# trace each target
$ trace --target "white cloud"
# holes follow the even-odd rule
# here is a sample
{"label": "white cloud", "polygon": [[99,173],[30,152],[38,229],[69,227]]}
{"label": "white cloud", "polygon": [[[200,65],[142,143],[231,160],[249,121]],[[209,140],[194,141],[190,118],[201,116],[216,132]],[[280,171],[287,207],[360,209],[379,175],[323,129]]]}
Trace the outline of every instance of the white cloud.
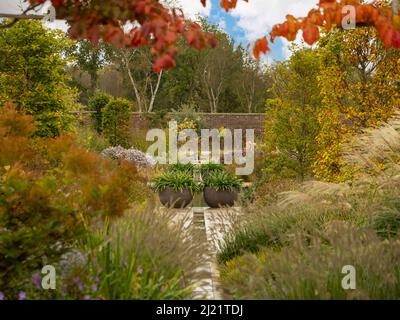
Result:
{"label": "white cloud", "polygon": [[[249,0],[249,2],[239,1],[236,9],[232,11],[232,15],[238,20],[237,25],[242,29],[248,42],[252,42],[261,37],[268,34],[274,24],[282,23],[285,19],[286,15],[291,14],[297,17],[304,17],[318,2],[318,0],[253,0]],[[282,56],[285,58],[291,57],[290,44],[286,39],[282,38],[283,45],[281,49]],[[295,42],[299,44],[302,43],[302,38],[299,33]],[[273,63],[274,59],[268,59],[268,63]]]}
{"label": "white cloud", "polygon": [[21,8],[25,8],[26,6],[26,2],[25,4],[23,0],[1,0],[0,5],[0,13],[7,13],[14,14],[19,13],[21,12]]}
{"label": "white cloud", "polygon": [[280,23],[284,21],[287,14],[291,14],[297,17],[305,16],[311,8],[313,8],[318,2],[318,0],[257,0],[249,0],[249,2],[239,1],[236,9],[232,11],[232,15],[237,18],[239,27],[243,29],[249,41],[253,41],[269,32],[274,24]]}
{"label": "white cloud", "polygon": [[207,6],[203,7],[200,1],[201,0],[176,0],[177,5],[183,8],[183,10],[185,14],[188,18],[195,18],[198,14],[205,16],[209,15],[211,10],[211,0],[207,1]]}

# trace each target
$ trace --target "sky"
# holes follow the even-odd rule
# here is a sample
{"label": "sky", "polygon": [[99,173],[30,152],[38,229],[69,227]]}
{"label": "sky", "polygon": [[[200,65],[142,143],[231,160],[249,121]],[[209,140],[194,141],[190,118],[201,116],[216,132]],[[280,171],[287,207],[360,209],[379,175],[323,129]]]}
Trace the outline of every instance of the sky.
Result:
{"label": "sky", "polygon": [[[270,31],[272,26],[277,23],[283,22],[287,14],[292,14],[296,16],[304,16],[319,0],[250,0],[247,2],[239,0],[237,8],[227,13],[219,6],[220,0],[208,0],[208,4],[206,8],[201,5],[200,0],[176,0],[183,8],[186,16],[194,18],[198,15],[206,16],[210,22],[218,25],[233,38],[237,44],[241,43],[245,46],[250,43],[251,45],[256,39],[265,35]],[[289,45],[286,40],[277,39],[275,44],[271,45],[271,52],[263,59],[268,63],[277,60],[285,60],[290,54]],[[17,12],[21,0],[0,0],[0,13],[5,12]],[[66,29],[65,24],[61,21],[57,21],[50,26]]]}

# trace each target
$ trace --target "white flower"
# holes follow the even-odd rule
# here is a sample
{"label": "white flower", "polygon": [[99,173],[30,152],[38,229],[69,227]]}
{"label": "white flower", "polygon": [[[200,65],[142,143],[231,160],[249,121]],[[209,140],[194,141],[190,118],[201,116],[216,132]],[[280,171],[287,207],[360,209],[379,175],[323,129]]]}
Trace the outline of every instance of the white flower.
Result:
{"label": "white flower", "polygon": [[101,154],[105,157],[115,160],[124,160],[130,162],[134,164],[139,168],[153,168],[157,163],[155,159],[151,156],[139,150],[131,148],[132,149],[126,149],[120,146],[115,147],[111,147],[103,150]]}

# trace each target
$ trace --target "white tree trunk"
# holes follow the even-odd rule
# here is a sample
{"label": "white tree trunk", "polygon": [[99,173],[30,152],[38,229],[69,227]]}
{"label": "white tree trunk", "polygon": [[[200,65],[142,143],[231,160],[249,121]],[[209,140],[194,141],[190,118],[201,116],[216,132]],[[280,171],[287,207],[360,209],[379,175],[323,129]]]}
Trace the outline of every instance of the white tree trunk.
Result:
{"label": "white tree trunk", "polygon": [[154,90],[153,90],[151,86],[151,99],[148,110],[146,111],[151,112],[153,111],[154,104],[159,88],[160,85],[163,72],[162,70],[158,75],[157,80],[156,86]]}
{"label": "white tree trunk", "polygon": [[125,67],[132,86],[134,90],[135,96],[137,101],[139,112],[142,112],[142,102],[140,94],[135,81],[132,74],[130,69],[129,60],[126,54],[124,53],[122,53],[122,55],[124,62]]}

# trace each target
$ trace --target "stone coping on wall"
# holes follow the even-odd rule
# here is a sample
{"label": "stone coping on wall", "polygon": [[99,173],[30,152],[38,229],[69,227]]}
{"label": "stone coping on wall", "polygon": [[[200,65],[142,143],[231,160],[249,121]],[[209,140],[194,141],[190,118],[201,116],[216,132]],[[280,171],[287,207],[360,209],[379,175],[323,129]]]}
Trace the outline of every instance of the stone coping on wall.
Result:
{"label": "stone coping on wall", "polygon": [[[265,130],[265,125],[266,115],[262,113],[197,113],[203,120],[206,127],[210,129],[213,128],[217,129],[222,127],[233,130],[236,129],[254,129],[257,137],[263,137]],[[146,113],[132,112],[131,126],[132,130],[141,130],[149,128],[149,120],[146,116]],[[85,116],[91,115],[95,111],[82,110],[71,113],[78,116],[83,116],[87,120]],[[154,112],[149,114],[155,114]]]}

